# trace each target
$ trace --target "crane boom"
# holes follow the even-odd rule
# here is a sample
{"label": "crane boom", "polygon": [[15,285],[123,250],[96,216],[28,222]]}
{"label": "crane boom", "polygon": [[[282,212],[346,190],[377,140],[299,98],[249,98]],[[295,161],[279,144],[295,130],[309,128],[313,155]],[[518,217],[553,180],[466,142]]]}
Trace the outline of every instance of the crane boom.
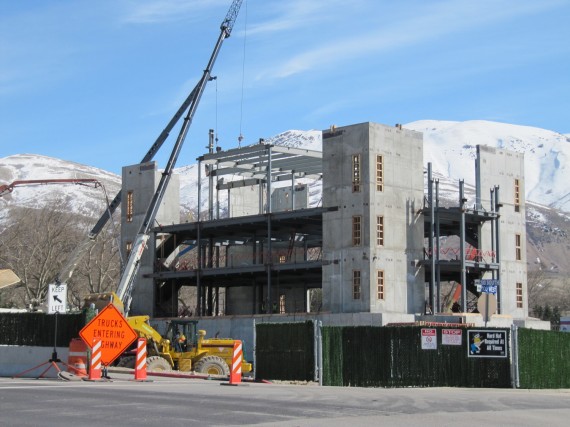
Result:
{"label": "crane boom", "polygon": [[[174,127],[187,109],[195,95],[197,88],[196,86],[188,96],[177,111],[164,129],[157,138],[143,158],[140,163],[145,163],[153,159],[155,155],[169,136],[170,132]],[[90,232],[88,236],[91,240],[95,238],[103,228],[121,202],[123,192],[119,191],[109,205],[108,209],[104,212]]]}
{"label": "crane boom", "polygon": [[[119,191],[115,196],[94,226],[88,234],[87,238],[76,250],[67,261],[65,269],[57,275],[54,282],[59,283],[68,279],[79,260],[89,247],[110,219],[121,202],[123,192]],[[196,94],[199,89],[199,84],[194,88],[156,139],[142,159],[140,163],[145,163],[152,160],[170,134],[171,130],[173,129],[190,105],[196,98]],[[242,0],[236,0],[232,4],[220,28],[225,38],[229,38],[241,6]],[[4,194],[1,190],[0,195]]]}
{"label": "crane boom", "polygon": [[225,18],[220,27],[221,31],[207,65],[200,80],[192,92],[188,110],[182,126],[156,190],[150,203],[143,221],[140,227],[124,270],[116,294],[123,304],[125,315],[129,313],[132,296],[132,292],[135,278],[139,268],[141,258],[149,238],[149,233],[165,193],[178,157],[204,90],[210,78],[213,67],[224,40],[229,37],[241,6],[242,0],[234,0]]}
{"label": "crane boom", "polygon": [[[196,91],[199,90],[198,84],[191,92],[174,115],[165,128],[157,138],[149,150],[139,163],[145,163],[151,160],[158,151],[168,137],[171,131],[189,106],[196,97]],[[122,194],[120,190],[110,204],[108,209],[104,212],[89,234],[89,239],[94,239],[105,225],[121,202]],[[235,21],[237,18],[243,0],[234,0],[220,27],[225,38],[230,37]]]}
{"label": "crane boom", "polygon": [[[55,283],[61,283],[68,280],[80,259],[82,258],[83,254],[87,252],[96,238],[112,216],[114,212],[121,202],[122,194],[121,189],[109,204],[95,225],[88,234],[86,239],[80,244],[66,261],[64,268],[59,272],[54,280]],[[171,131],[187,109],[195,95],[197,88],[195,87],[157,138],[141,161],[143,163],[150,161],[159,150],[168,137]],[[0,196],[3,195],[3,187],[0,187]]]}

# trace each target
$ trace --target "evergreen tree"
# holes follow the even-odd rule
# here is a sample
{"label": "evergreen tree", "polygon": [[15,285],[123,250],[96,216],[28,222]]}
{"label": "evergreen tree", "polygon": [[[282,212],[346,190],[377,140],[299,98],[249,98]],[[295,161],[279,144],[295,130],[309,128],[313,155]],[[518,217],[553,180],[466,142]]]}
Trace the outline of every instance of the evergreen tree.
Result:
{"label": "evergreen tree", "polygon": [[550,321],[550,320],[552,316],[552,311],[549,305],[547,303],[544,307],[544,308],[541,319],[543,320]]}
{"label": "evergreen tree", "polygon": [[558,306],[555,306],[552,311],[551,320],[550,318],[552,326],[559,326],[560,322],[560,310]]}

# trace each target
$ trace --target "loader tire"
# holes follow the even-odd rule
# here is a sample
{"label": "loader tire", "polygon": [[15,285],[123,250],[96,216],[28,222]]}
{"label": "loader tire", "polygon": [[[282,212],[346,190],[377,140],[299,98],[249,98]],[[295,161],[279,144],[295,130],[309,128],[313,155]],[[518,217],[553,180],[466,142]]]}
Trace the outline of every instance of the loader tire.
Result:
{"label": "loader tire", "polygon": [[194,367],[195,372],[211,375],[229,376],[230,370],[228,365],[225,360],[220,357],[216,356],[205,356],[196,363]]}
{"label": "loader tire", "polygon": [[147,370],[150,371],[170,371],[173,369],[172,368],[168,361],[162,357],[158,356],[152,356],[147,358]]}
{"label": "loader tire", "polygon": [[119,367],[134,369],[135,363],[135,356],[128,356],[120,359],[116,366]]}

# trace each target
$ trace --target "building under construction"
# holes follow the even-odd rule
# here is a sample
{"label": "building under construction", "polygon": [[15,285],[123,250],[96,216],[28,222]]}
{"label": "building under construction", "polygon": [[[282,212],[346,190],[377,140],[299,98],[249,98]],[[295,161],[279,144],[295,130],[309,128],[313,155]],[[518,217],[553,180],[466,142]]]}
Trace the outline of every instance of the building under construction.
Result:
{"label": "building under construction", "polygon": [[[424,174],[422,133],[369,122],[325,130],[322,134],[322,152],[268,144],[263,141],[250,146],[210,152],[198,158],[198,214],[195,221],[179,223],[179,187],[174,180],[162,204],[149,247],[156,249],[143,255],[131,312],[167,318],[179,315],[179,294],[186,286],[195,289],[195,316],[308,313],[377,313],[383,324],[409,315],[446,313],[450,308],[466,313],[477,309],[476,300],[482,293],[481,283],[493,283],[499,313],[517,319],[527,318],[524,177],[523,154],[481,146],[477,146],[475,203],[468,203],[460,181],[456,206],[440,206],[438,182],[432,178],[431,165]],[[123,172],[122,241],[126,250],[161,175],[154,163],[126,167]],[[452,287],[455,298],[443,300],[443,288]]]}

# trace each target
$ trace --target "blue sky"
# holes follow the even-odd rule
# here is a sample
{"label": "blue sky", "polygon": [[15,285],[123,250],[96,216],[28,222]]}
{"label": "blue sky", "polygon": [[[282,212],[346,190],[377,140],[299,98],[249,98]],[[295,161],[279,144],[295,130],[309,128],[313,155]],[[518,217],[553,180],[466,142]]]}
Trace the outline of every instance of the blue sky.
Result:
{"label": "blue sky", "polygon": [[[208,129],[216,129],[222,149],[237,147],[240,131],[246,145],[290,129],[310,130],[370,121],[392,125],[419,120],[487,120],[539,127],[570,134],[570,0],[244,0],[231,37],[224,42],[213,72],[218,79],[208,84],[176,166],[190,164],[207,149]],[[232,1],[228,0],[0,0],[0,157],[23,153],[41,154],[86,164],[120,174],[121,166],[138,163],[201,76],[219,33],[219,27]],[[179,129],[175,130],[156,159],[163,168]]]}

